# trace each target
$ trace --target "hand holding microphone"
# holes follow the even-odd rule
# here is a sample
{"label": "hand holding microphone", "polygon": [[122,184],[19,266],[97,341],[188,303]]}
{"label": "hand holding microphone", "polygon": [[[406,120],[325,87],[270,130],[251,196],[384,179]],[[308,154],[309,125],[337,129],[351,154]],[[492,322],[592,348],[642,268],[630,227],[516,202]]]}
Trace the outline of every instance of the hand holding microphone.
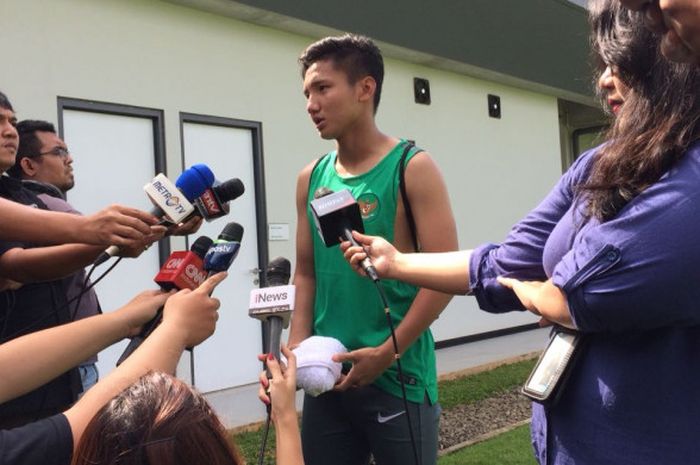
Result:
{"label": "hand holding microphone", "polygon": [[352,231],[353,242],[347,241],[341,242],[340,246],[345,258],[349,263],[353,269],[363,276],[367,275],[364,269],[364,261],[370,260],[374,267],[378,276],[391,279],[393,268],[398,258],[400,260],[401,254],[394,246],[381,237],[364,235],[356,231]]}
{"label": "hand holding microphone", "polygon": [[265,272],[266,286],[259,289],[253,289],[250,295],[249,316],[257,319],[266,324],[264,339],[266,353],[270,353],[279,360],[280,354],[281,334],[283,329],[288,327],[291,314],[294,308],[295,298],[295,285],[288,285],[290,277],[291,265],[287,258],[277,257],[268,264]]}
{"label": "hand holding microphone", "polygon": [[80,236],[85,238],[84,242],[99,245],[135,246],[152,233],[151,227],[157,224],[158,218],[140,210],[119,205],[112,205],[96,213],[80,218],[85,223],[80,229]]}
{"label": "hand holding microphone", "polygon": [[[335,193],[326,187],[321,187],[314,194],[314,198],[310,205],[317,230],[327,248],[340,243],[343,239],[350,242],[355,246],[359,246],[352,234],[352,230],[364,232],[364,228],[358,204],[348,189],[343,190]],[[365,257],[360,263],[366,275],[376,282],[380,279],[369,257]]]}
{"label": "hand holding microphone", "polygon": [[[205,281],[206,275],[203,270],[203,258],[213,241],[205,236],[200,236],[193,244],[190,250],[186,252],[182,251],[173,252],[154,279],[154,280],[164,291],[188,289],[195,289]],[[135,351],[160,323],[162,319],[162,307],[151,320],[143,326],[140,332],[132,338],[117,362],[117,367]]]}
{"label": "hand holding microphone", "polygon": [[219,299],[210,297],[217,286],[229,275],[225,272],[219,272],[209,277],[195,290],[184,289],[171,296],[167,301],[163,310],[163,320],[162,325],[167,325],[172,327],[175,332],[183,334],[182,343],[182,348],[192,348],[208,338],[214,331],[218,317]]}
{"label": "hand holding microphone", "polygon": [[[159,174],[150,182],[144,186],[144,190],[154,206],[150,214],[161,219],[160,225],[166,222],[178,224],[190,216],[194,211],[194,207],[190,202],[203,193],[214,181],[214,176],[210,169],[204,164],[196,164],[184,171],[178,178],[175,186],[163,173]],[[120,253],[119,246],[113,245],[106,249],[94,262],[95,266],[102,264],[110,258]],[[146,247],[146,243],[136,244],[141,253]]]}

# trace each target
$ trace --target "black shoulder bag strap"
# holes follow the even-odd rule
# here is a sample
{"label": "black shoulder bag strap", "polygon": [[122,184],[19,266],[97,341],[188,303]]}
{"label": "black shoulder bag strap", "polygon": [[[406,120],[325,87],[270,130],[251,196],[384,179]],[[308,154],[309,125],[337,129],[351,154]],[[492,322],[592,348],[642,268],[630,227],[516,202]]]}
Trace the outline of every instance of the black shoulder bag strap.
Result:
{"label": "black shoulder bag strap", "polygon": [[424,151],[416,146],[412,142],[407,142],[399,162],[399,184],[402,201],[412,240],[416,252],[420,251],[415,221],[407,194],[406,189],[405,177],[406,161],[408,155],[413,148],[415,148],[417,153]]}

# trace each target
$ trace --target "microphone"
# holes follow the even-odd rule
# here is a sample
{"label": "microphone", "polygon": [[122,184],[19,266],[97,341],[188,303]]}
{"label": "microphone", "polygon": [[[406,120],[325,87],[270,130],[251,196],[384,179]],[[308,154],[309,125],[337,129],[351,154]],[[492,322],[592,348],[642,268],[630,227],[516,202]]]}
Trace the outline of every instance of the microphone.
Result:
{"label": "microphone", "polygon": [[229,212],[229,202],[237,198],[243,194],[245,189],[243,184],[239,178],[234,178],[219,184],[214,185],[204,191],[199,197],[193,201],[197,211],[193,214],[203,217],[208,222],[220,217],[227,215]]}
{"label": "microphone", "polygon": [[187,288],[194,290],[206,280],[207,276],[203,269],[203,258],[214,241],[204,235],[196,239],[191,247],[190,251],[179,251],[173,252],[153,280],[164,290],[168,291],[175,289],[179,290]]}
{"label": "microphone", "polygon": [[[314,200],[310,204],[316,228],[326,247],[330,247],[340,243],[342,239],[348,240],[355,246],[360,246],[352,236],[351,230],[356,230],[364,234],[364,227],[361,216],[359,206],[352,194],[347,188],[335,193],[327,187],[320,187],[314,194]],[[361,261],[362,270],[376,283],[379,277],[369,257]]]}
{"label": "microphone", "polygon": [[[204,164],[196,164],[182,172],[176,181],[175,185],[162,173],[158,174],[153,180],[144,186],[145,193],[154,205],[150,213],[154,216],[166,219],[175,224],[182,222],[194,212],[194,207],[191,202],[202,195],[214,182],[214,176],[211,170]],[[119,253],[119,246],[109,246],[94,262],[94,266],[98,266]]]}
{"label": "microphone", "polygon": [[265,334],[266,334],[267,349],[266,353],[271,353],[280,360],[281,331],[288,327],[291,314],[294,310],[295,294],[295,285],[288,285],[290,277],[290,262],[285,258],[279,257],[272,260],[268,265],[266,271],[266,286],[259,289],[252,289],[250,295],[249,316],[258,319],[263,323],[267,322]]}
{"label": "microphone", "polygon": [[227,271],[237,256],[240,249],[240,243],[243,235],[244,229],[240,224],[233,222],[229,222],[223,229],[218,237],[209,248],[204,257],[204,261],[203,270],[210,276],[222,271]]}
{"label": "microphone", "polygon": [[[207,278],[203,270],[203,258],[213,242],[209,237],[201,236],[194,241],[189,252],[181,251],[173,252],[153,280],[165,291],[175,289],[179,290],[187,288],[194,290]],[[121,355],[116,364],[117,367],[136,350],[141,344],[155,329],[161,323],[163,307],[161,307],[150,321],[144,325],[141,331],[137,336],[133,337]]]}
{"label": "microphone", "polygon": [[154,216],[163,217],[172,223],[177,224],[183,221],[195,210],[191,202],[204,193],[214,182],[214,176],[211,170],[204,164],[196,164],[182,172],[174,184],[163,174],[159,174],[149,183],[144,186],[144,191],[155,206],[153,210]]}

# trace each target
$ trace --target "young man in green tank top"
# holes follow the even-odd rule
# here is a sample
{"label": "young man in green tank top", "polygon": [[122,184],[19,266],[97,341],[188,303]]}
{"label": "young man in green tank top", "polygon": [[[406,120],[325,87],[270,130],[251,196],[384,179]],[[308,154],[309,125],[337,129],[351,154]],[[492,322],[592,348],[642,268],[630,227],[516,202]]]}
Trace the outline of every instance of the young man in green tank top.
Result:
{"label": "young man in green tank top", "polygon": [[[386,237],[400,250],[409,251],[415,248],[399,187],[399,161],[406,150],[405,175],[406,196],[415,221],[415,232],[422,252],[457,251],[456,229],[445,184],[429,153],[407,147],[407,142],[382,133],[374,123],[383,79],[383,59],[377,46],[364,36],[327,37],[309,46],[300,57],[307,110],[321,138],[336,141],[336,149],[303,169],[298,178],[296,198],[297,206],[296,308],[288,344],[293,347],[311,335],[336,337],[348,348],[349,353],[337,356],[338,361],[351,363],[352,367],[332,391],[316,397],[305,396],[302,430],[304,456],[307,465],[336,464],[358,465],[367,463],[371,453],[379,464],[413,464],[414,460],[394,356],[394,350],[382,305],[373,284],[355,274],[346,263],[339,248],[325,248],[314,230],[309,204],[317,189],[324,187],[337,191],[348,187],[360,204],[365,228],[368,233]],[[410,416],[422,465],[436,464],[439,413],[433,338],[428,328],[449,302],[450,296],[393,281],[384,281],[400,351]]]}

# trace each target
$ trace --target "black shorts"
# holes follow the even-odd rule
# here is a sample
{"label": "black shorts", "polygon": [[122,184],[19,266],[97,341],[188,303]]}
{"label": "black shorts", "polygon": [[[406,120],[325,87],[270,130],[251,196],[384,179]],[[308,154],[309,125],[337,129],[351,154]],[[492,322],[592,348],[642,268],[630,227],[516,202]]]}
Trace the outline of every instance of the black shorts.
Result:
{"label": "black shorts", "polygon": [[[305,396],[302,423],[302,445],[306,465],[367,465],[371,453],[378,465],[415,465],[414,457],[403,400],[371,385],[342,392],[327,392],[317,397]],[[408,401],[411,422],[421,465],[435,465],[437,460],[439,419],[441,411],[439,404],[430,405],[427,395],[422,405]]]}

